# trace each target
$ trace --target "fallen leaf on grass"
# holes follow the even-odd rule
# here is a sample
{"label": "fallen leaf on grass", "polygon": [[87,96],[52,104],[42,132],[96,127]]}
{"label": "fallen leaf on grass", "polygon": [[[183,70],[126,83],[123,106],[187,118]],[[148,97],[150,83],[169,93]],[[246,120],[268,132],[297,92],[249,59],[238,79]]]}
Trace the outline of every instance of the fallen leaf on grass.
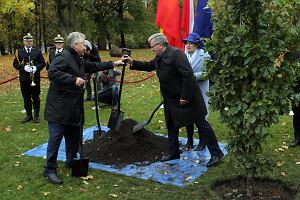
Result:
{"label": "fallen leaf on grass", "polygon": [[23,186],[21,185],[17,185],[16,189],[19,190],[23,189]]}
{"label": "fallen leaf on grass", "polygon": [[276,163],[276,166],[279,167],[283,166],[284,162],[280,161]]}
{"label": "fallen leaf on grass", "polygon": [[300,162],[297,162],[294,164],[299,165],[300,165]]}
{"label": "fallen leaf on grass", "polygon": [[12,131],[10,126],[9,126],[5,128],[6,133],[7,132],[11,132]]}
{"label": "fallen leaf on grass", "polygon": [[119,187],[120,186],[116,184],[112,185],[115,187]]}
{"label": "fallen leaf on grass", "polygon": [[80,192],[85,192],[86,190],[82,188],[80,188]]}
{"label": "fallen leaf on grass", "polygon": [[113,197],[116,198],[119,196],[116,194],[110,194],[108,195]]}
{"label": "fallen leaf on grass", "polygon": [[20,163],[21,162],[17,161],[16,160],[15,167],[18,167]]}
{"label": "fallen leaf on grass", "polygon": [[286,151],[282,148],[279,148],[274,150],[277,151],[278,153],[278,151],[282,152]]}
{"label": "fallen leaf on grass", "polygon": [[282,125],[283,126],[287,125],[287,123],[285,122],[283,122]]}
{"label": "fallen leaf on grass", "polygon": [[43,192],[43,195],[46,196],[50,194],[50,192]]}
{"label": "fallen leaf on grass", "polygon": [[287,176],[287,173],[283,172],[280,172],[280,175],[283,176]]}
{"label": "fallen leaf on grass", "polygon": [[288,149],[288,146],[282,146],[283,149]]}
{"label": "fallen leaf on grass", "polygon": [[37,129],[35,128],[33,128],[32,131],[33,132],[37,131]]}
{"label": "fallen leaf on grass", "polygon": [[88,185],[89,183],[87,181],[83,181],[84,184]]}
{"label": "fallen leaf on grass", "polygon": [[81,179],[86,180],[94,179],[93,178],[93,176],[91,175],[89,175],[85,177],[81,177]]}

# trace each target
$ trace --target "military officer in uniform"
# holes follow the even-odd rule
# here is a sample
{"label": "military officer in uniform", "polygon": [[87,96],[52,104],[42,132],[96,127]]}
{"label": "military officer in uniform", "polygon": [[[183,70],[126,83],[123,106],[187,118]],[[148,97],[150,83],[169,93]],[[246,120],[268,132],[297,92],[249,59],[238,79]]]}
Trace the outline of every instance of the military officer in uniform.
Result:
{"label": "military officer in uniform", "polygon": [[64,39],[59,33],[54,39],[54,46],[55,44],[54,48],[51,48],[48,56],[49,63],[47,63],[46,69],[48,70],[50,65],[52,62],[54,58],[57,54],[62,52],[64,48]]}
{"label": "military officer in uniform", "polygon": [[[40,123],[39,113],[40,109],[40,72],[45,66],[45,62],[44,58],[40,49],[33,47],[33,36],[29,33],[23,37],[24,46],[16,50],[13,65],[14,68],[19,71],[19,77],[21,92],[23,97],[24,103],[24,107],[26,111],[26,117],[20,122],[23,123],[29,122],[33,120],[34,123]],[[32,106],[34,110],[34,117],[32,114]]]}

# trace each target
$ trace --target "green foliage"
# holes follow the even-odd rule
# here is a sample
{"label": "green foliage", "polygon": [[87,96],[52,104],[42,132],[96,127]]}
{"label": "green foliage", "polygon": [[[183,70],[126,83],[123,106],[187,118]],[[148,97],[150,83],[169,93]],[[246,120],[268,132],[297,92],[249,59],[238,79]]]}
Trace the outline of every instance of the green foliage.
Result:
{"label": "green foliage", "polygon": [[215,28],[212,40],[207,43],[208,50],[213,56],[214,61],[208,64],[209,77],[214,83],[211,89],[210,93],[212,108],[220,111],[220,118],[222,122],[226,123],[230,130],[228,147],[236,167],[243,167],[246,172],[255,172],[260,171],[270,164],[271,159],[264,154],[263,145],[269,135],[267,128],[278,122],[279,115],[289,112],[289,98],[292,93],[292,88],[296,75],[298,71],[296,62],[286,58],[290,51],[294,51],[299,43],[299,21],[300,5],[299,1],[293,0],[277,0],[273,1],[247,0],[227,0],[222,6],[214,19],[214,24]]}

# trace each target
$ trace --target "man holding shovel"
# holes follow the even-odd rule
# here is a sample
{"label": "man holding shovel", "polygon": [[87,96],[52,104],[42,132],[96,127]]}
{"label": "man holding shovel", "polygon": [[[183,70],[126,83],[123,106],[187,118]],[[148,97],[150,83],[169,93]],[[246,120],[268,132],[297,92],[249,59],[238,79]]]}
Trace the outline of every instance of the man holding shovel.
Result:
{"label": "man holding shovel", "polygon": [[45,118],[48,122],[49,137],[47,151],[47,160],[43,175],[45,177],[52,183],[57,184],[64,183],[57,175],[57,158],[59,147],[64,135],[68,151],[66,151],[66,166],[71,168],[73,159],[77,157],[80,140],[80,136],[82,129],[84,119],[83,114],[83,103],[84,91],[83,87],[85,83],[83,77],[86,72],[95,72],[113,68],[118,65],[122,65],[123,61],[109,62],[92,62],[84,61],[82,58],[86,50],[84,43],[85,39],[85,35],[78,32],[71,32],[66,39],[66,48],[62,53],[58,54],[51,64],[48,73],[50,84],[46,101],[45,110]]}
{"label": "man holding shovel", "polygon": [[220,149],[214,132],[211,126],[205,119],[207,112],[204,101],[194,77],[192,69],[186,56],[182,51],[169,45],[166,37],[161,33],[157,33],[149,37],[148,41],[152,51],[156,54],[155,58],[148,62],[142,62],[134,60],[130,57],[122,58],[130,64],[130,70],[151,71],[156,70],[157,75],[160,83],[160,88],[164,101],[164,107],[166,123],[168,131],[169,155],[163,158],[162,161],[166,161],[180,158],[178,137],[179,133],[179,128],[194,123],[203,134],[204,140],[211,154],[211,158],[206,165],[207,167],[216,166],[224,155]]}

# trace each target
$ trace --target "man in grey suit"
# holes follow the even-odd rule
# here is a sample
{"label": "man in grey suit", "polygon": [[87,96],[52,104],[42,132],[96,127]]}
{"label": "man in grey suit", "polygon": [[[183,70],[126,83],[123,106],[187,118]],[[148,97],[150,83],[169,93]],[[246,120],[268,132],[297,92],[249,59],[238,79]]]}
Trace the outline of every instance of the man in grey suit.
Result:
{"label": "man in grey suit", "polygon": [[220,149],[214,132],[212,128],[205,118],[207,111],[202,95],[195,80],[191,66],[185,54],[180,50],[169,45],[166,37],[161,33],[157,33],[149,37],[148,41],[152,51],[156,53],[155,58],[147,62],[136,61],[129,57],[124,58],[130,65],[130,69],[142,71],[151,71],[156,70],[157,75],[160,83],[160,88],[164,101],[164,107],[166,123],[168,131],[169,155],[163,158],[162,161],[166,161],[180,158],[178,135],[179,135],[179,128],[190,124],[194,123],[204,136],[204,140],[211,154],[211,158],[206,165],[207,167],[216,166],[224,155]]}

